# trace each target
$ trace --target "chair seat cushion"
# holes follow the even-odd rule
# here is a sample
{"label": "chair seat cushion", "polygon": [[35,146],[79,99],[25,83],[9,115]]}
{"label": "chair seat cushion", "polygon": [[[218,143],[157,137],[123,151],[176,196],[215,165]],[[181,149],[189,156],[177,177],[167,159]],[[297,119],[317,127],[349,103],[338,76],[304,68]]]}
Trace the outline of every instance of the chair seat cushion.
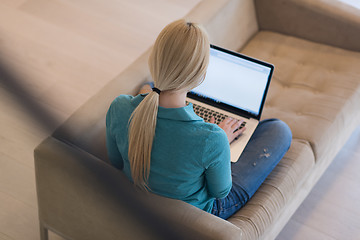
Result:
{"label": "chair seat cushion", "polygon": [[350,125],[359,124],[360,90],[360,54],[358,53],[308,41],[294,37],[266,31],[261,31],[252,39],[242,51],[245,54],[275,64],[275,72],[270,87],[263,114],[263,118],[279,118],[289,125],[293,133],[294,138],[303,139],[309,142],[315,154],[316,160],[332,148],[345,142],[348,134],[339,134]]}

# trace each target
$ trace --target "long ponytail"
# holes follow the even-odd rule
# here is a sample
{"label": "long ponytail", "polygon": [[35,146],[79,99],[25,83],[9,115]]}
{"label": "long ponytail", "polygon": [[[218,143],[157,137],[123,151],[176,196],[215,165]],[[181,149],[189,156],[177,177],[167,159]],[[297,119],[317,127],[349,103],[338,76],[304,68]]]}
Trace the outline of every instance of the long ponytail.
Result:
{"label": "long ponytail", "polygon": [[[209,52],[210,44],[205,30],[197,24],[191,23],[181,19],[166,26],[159,35],[155,43],[151,54],[149,58],[149,67],[155,86],[162,91],[166,91],[189,90],[196,87],[203,81],[209,61]],[[152,146],[155,134],[160,93],[152,91],[146,96],[134,111],[130,117],[129,130],[129,145],[128,154],[133,182],[137,186],[143,189],[149,189],[147,182],[149,177]]]}
{"label": "long ponytail", "polygon": [[129,149],[128,153],[131,169],[132,178],[135,184],[140,187],[147,189],[148,187],[146,183],[149,175],[150,169],[150,165],[151,153],[153,141],[155,134],[155,129],[157,120],[157,116],[159,100],[159,94],[154,92],[150,92],[143,100],[134,111],[130,117],[129,132]]}

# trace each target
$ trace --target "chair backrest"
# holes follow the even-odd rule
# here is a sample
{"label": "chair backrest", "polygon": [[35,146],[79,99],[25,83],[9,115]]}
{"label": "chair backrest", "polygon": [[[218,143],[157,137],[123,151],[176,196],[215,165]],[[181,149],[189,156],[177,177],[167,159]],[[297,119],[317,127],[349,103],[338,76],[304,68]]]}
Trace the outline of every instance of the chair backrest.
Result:
{"label": "chair backrest", "polygon": [[213,44],[236,51],[243,48],[245,45],[259,30],[254,0],[204,0],[197,5],[186,17],[189,20],[200,23],[205,27],[210,37],[210,42]]}

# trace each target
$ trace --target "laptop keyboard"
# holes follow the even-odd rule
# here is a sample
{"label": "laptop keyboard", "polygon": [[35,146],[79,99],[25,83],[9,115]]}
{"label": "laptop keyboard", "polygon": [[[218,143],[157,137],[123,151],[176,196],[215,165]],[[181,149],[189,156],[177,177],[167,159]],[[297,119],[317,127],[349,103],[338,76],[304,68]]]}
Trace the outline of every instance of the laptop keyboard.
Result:
{"label": "laptop keyboard", "polygon": [[[228,118],[228,116],[219,112],[212,110],[196,104],[192,103],[193,104],[194,112],[199,116],[204,119],[205,122],[210,122],[211,117],[214,116],[215,118],[215,123],[218,124],[224,120],[226,118]],[[239,129],[243,128],[246,124],[246,122],[244,121],[239,128]]]}

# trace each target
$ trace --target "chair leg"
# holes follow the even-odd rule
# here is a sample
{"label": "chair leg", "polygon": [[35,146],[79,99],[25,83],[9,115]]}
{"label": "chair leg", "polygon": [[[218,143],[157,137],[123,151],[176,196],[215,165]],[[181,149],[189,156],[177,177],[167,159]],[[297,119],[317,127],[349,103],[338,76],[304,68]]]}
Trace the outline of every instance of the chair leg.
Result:
{"label": "chair leg", "polygon": [[48,234],[48,230],[40,221],[40,240],[49,240]]}

